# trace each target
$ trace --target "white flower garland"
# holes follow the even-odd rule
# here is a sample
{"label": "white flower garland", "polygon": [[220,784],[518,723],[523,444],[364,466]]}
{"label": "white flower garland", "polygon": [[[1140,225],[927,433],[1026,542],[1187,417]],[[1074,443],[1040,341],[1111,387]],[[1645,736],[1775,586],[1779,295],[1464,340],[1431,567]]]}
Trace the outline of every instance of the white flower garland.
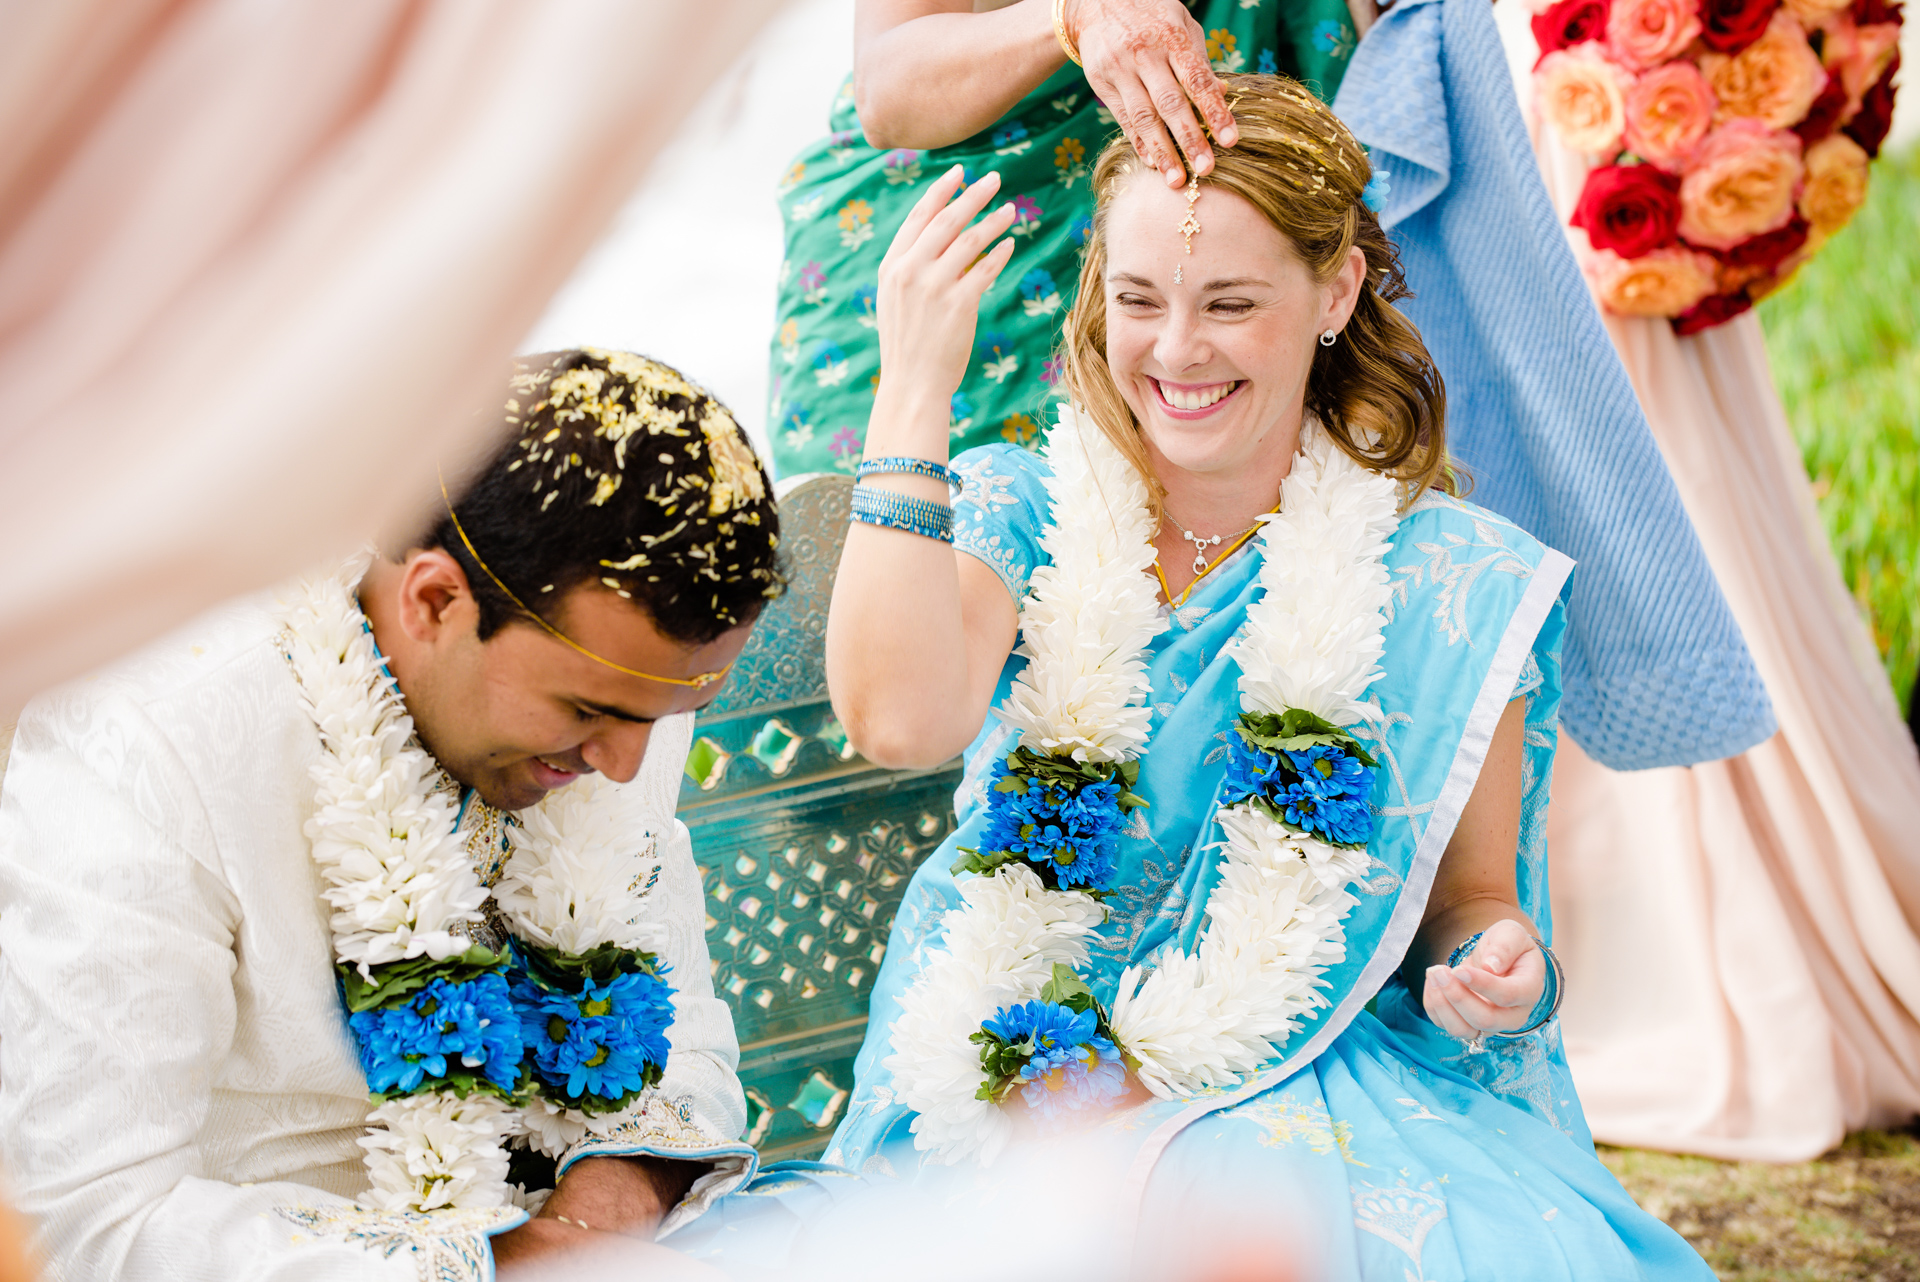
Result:
{"label": "white flower garland", "polygon": [[[305,581],[283,608],[284,643],[306,707],[321,735],[324,756],[314,770],[317,809],[306,828],[330,907],[335,959],[371,978],[373,966],[416,958],[455,959],[473,946],[461,928],[479,923],[488,892],[470,860],[451,800],[433,787],[438,766],[415,738],[411,717],[379,658],[354,594],[369,561],[363,555],[337,575]],[[511,855],[494,895],[503,919],[524,940],[576,954],[603,944],[657,952],[664,930],[643,919],[641,897],[655,868],[651,843],[635,843],[635,834],[652,830],[628,791],[592,775],[548,797],[507,828]],[[595,1118],[536,1096],[524,1111],[492,1096],[439,1090],[392,1098],[369,1113],[369,1133],[360,1141],[373,1190],[363,1200],[385,1211],[494,1207],[513,1201],[504,1143],[517,1135],[552,1157],[618,1117]]]}
{"label": "white flower garland", "polygon": [[[1208,925],[1194,954],[1171,947],[1123,973],[1109,1019],[1117,1044],[1138,1062],[1137,1077],[1157,1097],[1172,1098],[1237,1079],[1271,1058],[1308,1012],[1325,1003],[1322,974],[1345,957],[1343,920],[1358,900],[1346,889],[1370,864],[1367,851],[1336,847],[1288,828],[1249,802],[1218,811],[1225,840],[1220,882],[1208,900]],[[1028,663],[1000,713],[1028,749],[1085,761],[1124,761],[1139,755],[1149,735],[1147,647],[1165,622],[1151,579],[1153,529],[1143,480],[1092,422],[1064,408],[1045,446],[1051,521],[1040,537],[1052,563],[1036,571],[1019,619]],[[1383,560],[1397,523],[1398,484],[1353,462],[1310,422],[1274,514],[1261,531],[1263,597],[1249,609],[1246,630],[1229,652],[1241,668],[1242,711],[1280,714],[1297,707],[1342,728],[1381,714],[1363,695],[1377,675],[1390,582]],[[1045,888],[1028,868],[1015,864],[962,884],[965,906],[945,915],[945,939],[903,996],[888,1066],[900,1100],[915,1111],[915,1143],[936,1161],[993,1160],[1011,1129],[1000,1107],[977,1097],[987,1078],[971,1036],[994,1010],[1038,997],[1056,961],[1078,968],[1104,911],[1092,896]]]}

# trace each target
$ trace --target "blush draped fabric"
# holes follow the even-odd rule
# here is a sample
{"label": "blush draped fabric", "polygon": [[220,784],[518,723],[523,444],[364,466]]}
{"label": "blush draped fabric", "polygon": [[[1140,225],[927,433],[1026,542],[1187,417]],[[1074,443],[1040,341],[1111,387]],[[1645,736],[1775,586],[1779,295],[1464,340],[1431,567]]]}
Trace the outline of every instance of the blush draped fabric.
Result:
{"label": "blush draped fabric", "polygon": [[[1664,321],[1605,317],[1713,569],[1764,681],[1781,729],[1740,756],[1690,767],[1617,774],[1569,747],[1556,763],[1549,831],[1556,940],[1570,979],[1562,1020],[1566,1048],[1595,1137],[1609,1142],[1737,1159],[1800,1161],[1826,1151],[1851,1129],[1906,1124],[1920,1108],[1920,762],[1876,654],[1828,549],[1801,460],[1773,385],[1759,322],[1751,313],[1698,335],[1677,339]],[[1584,166],[1546,141],[1541,153],[1548,184],[1564,214],[1579,192]]]}
{"label": "blush draped fabric", "polygon": [[432,488],[433,467],[481,444],[513,350],[705,87],[779,0],[224,0],[27,0],[0,13],[0,352],[0,600],[0,725],[35,691],[124,651],[217,601],[354,546],[371,528],[408,523]]}

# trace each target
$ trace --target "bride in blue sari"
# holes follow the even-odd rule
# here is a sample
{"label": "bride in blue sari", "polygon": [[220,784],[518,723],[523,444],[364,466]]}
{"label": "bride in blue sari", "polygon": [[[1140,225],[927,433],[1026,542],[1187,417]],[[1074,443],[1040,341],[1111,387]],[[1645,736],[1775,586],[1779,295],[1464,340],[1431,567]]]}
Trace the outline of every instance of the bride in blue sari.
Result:
{"label": "bride in blue sari", "polygon": [[1183,192],[1147,178],[1122,141],[1098,158],[1096,214],[1063,356],[1073,399],[1040,454],[992,445],[947,460],[947,400],[965,369],[979,297],[1014,254],[991,173],[963,191],[958,171],[937,182],[902,225],[879,276],[883,367],[828,629],[829,688],[853,742],[881,764],[930,767],[965,749],[957,831],[915,876],[893,926],[848,1111],[821,1164],[777,1166],[672,1242],[727,1268],[861,1181],[964,1187],[1008,1152],[1077,1129],[1101,1145],[1122,1202],[1148,1224],[1222,1186],[1317,1226],[1325,1277],[1379,1279],[1711,1277],[1682,1239],[1636,1206],[1594,1154],[1553,1021],[1562,976],[1551,954],[1544,839],[1570,560],[1465,500],[1445,454],[1445,393],[1416,331],[1390,304],[1404,292],[1395,253],[1375,215],[1384,178],[1325,105],[1288,80],[1226,77],[1241,140]]}

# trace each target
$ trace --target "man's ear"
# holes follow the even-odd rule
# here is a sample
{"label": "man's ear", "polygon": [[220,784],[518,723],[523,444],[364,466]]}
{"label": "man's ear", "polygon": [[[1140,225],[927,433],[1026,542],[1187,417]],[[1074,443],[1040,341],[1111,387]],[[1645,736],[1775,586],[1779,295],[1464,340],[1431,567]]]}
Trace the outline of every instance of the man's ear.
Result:
{"label": "man's ear", "polygon": [[430,644],[438,640],[451,629],[476,629],[478,624],[478,610],[467,577],[459,563],[445,549],[410,550],[403,565],[398,594],[398,615],[401,626],[411,641]]}

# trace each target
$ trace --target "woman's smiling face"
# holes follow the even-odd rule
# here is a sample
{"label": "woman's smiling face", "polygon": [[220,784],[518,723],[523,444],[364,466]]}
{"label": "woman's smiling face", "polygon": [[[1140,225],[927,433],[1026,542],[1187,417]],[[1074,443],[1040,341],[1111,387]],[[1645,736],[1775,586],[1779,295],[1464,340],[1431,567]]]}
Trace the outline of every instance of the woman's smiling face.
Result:
{"label": "woman's smiling face", "polygon": [[1115,383],[1140,423],[1157,471],[1168,465],[1201,474],[1285,467],[1297,448],[1306,384],[1320,333],[1343,326],[1351,312],[1363,263],[1321,287],[1285,237],[1243,198],[1219,187],[1203,186],[1195,210],[1202,227],[1187,254],[1178,229],[1187,211],[1186,192],[1135,176],[1114,198],[1107,213],[1107,357]]}

